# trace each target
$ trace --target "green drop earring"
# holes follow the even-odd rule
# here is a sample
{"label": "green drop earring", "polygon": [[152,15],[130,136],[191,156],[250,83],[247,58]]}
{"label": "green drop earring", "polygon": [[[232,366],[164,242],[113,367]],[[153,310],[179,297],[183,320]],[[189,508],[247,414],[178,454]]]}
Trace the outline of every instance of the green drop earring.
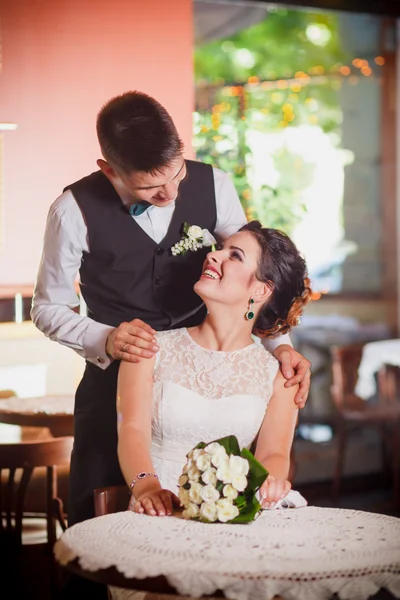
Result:
{"label": "green drop earring", "polygon": [[254,305],[254,300],[251,298],[250,297],[247,311],[245,314],[245,319],[248,320],[252,320],[254,317],[254,312],[252,308],[253,303]]}

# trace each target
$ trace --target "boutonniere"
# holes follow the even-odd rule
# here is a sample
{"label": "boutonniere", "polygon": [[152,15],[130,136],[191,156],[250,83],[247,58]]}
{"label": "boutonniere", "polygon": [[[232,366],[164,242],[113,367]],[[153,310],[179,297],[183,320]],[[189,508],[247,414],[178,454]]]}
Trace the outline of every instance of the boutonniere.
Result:
{"label": "boutonniere", "polygon": [[196,225],[191,225],[186,222],[183,225],[183,233],[180,241],[175,244],[171,247],[171,252],[174,257],[180,254],[184,254],[187,250],[196,251],[203,247],[208,247],[216,244],[216,240],[212,234],[207,229],[203,229]]}

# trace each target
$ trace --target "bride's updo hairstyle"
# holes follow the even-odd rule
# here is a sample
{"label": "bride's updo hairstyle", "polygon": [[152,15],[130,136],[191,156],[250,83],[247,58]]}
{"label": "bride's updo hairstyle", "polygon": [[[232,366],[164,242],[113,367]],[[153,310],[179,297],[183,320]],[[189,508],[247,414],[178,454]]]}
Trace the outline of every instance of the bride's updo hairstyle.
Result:
{"label": "bride's updo hairstyle", "polygon": [[260,222],[253,221],[243,226],[240,231],[248,231],[254,236],[260,246],[260,255],[258,263],[257,279],[268,284],[272,290],[271,296],[260,310],[252,331],[259,336],[272,338],[279,334],[287,333],[298,324],[304,308],[311,298],[312,293],[308,277],[306,264],[293,242],[286,234],[278,230],[269,228],[263,228]]}

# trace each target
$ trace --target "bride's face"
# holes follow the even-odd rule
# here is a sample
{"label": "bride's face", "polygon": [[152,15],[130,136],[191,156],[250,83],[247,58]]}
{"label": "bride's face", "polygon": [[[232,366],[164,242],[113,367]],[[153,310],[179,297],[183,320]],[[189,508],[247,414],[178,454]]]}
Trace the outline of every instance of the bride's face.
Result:
{"label": "bride's face", "polygon": [[195,291],[207,304],[207,300],[216,300],[225,304],[240,306],[245,313],[249,298],[254,297],[255,291],[265,286],[255,278],[260,254],[259,244],[250,232],[238,232],[227,239],[224,243],[222,248],[208,254],[203,266],[202,275],[194,287]]}

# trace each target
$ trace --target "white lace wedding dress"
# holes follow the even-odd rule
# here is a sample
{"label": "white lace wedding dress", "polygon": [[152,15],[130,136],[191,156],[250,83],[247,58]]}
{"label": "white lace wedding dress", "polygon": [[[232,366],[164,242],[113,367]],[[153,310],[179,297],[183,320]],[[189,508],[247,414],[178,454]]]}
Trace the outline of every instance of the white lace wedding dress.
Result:
{"label": "white lace wedding dress", "polygon": [[211,351],[199,346],[190,336],[186,328],[157,334],[159,346],[154,374],[152,437],[152,454],[153,464],[163,487],[176,492],[178,480],[188,452],[200,441],[209,442],[226,435],[236,435],[241,447],[250,447],[259,430],[272,393],[273,383],[279,363],[262,345],[255,342],[240,350],[231,352]]}
{"label": "white lace wedding dress", "polygon": [[[207,350],[196,343],[185,328],[176,330],[161,332],[156,335],[159,346],[154,374],[151,454],[155,471],[159,476],[162,487],[177,493],[177,483],[188,453],[199,441],[208,442],[229,435],[235,435],[241,447],[250,447],[260,428],[273,390],[273,382],[280,363],[259,343],[255,342],[240,350],[229,352]],[[113,600],[131,598],[139,600],[145,597],[146,593],[110,588]]]}

